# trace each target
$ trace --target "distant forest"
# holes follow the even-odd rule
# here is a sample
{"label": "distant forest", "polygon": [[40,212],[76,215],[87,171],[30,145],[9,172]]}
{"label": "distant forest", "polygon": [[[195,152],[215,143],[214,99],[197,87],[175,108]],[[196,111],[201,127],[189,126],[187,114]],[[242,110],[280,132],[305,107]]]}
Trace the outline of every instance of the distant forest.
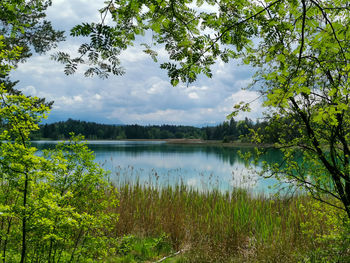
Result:
{"label": "distant forest", "polygon": [[[237,121],[232,119],[216,126],[211,126],[199,128],[198,127],[177,125],[150,125],[146,126],[136,125],[110,125],[69,119],[66,121],[62,121],[50,124],[41,125],[40,130],[35,133],[32,138],[36,140],[43,139],[51,139],[56,140],[69,138],[69,133],[82,134],[87,140],[106,140],[139,139],[192,139],[215,140],[220,140],[226,142],[241,140],[242,141],[248,141],[249,135],[251,129],[255,130],[259,129],[264,131],[267,126],[266,122],[254,122],[247,118],[244,120]],[[264,142],[269,143],[276,142],[278,132],[266,131]]]}

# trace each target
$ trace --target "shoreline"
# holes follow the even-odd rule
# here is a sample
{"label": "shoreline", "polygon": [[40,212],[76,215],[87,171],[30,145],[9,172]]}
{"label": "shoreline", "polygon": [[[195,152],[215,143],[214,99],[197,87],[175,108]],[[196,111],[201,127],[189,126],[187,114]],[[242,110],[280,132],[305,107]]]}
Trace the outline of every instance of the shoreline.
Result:
{"label": "shoreline", "polygon": [[[189,145],[197,145],[210,146],[233,147],[252,147],[273,148],[275,144],[266,144],[268,143],[261,144],[257,144],[246,142],[238,142],[238,141],[225,143],[219,140],[213,140],[191,139],[123,139],[119,140],[107,139],[106,140],[102,139],[98,139],[94,140],[83,140],[89,142],[89,141],[104,142],[113,142],[113,141],[117,142],[128,141],[133,142],[131,141],[140,142],[153,142],[151,141],[158,142],[164,142],[168,144]],[[50,142],[65,141],[69,139],[57,140],[50,139],[42,138],[44,139],[36,140],[31,141],[34,142],[46,142],[44,141]]]}
{"label": "shoreline", "polygon": [[201,145],[220,146],[225,147],[264,147],[262,148],[274,147],[274,145],[272,144],[257,144],[246,142],[237,142],[239,141],[231,142],[223,142],[219,140],[211,140],[191,139],[166,139],[165,141],[170,144],[181,144],[196,145],[200,144]]}

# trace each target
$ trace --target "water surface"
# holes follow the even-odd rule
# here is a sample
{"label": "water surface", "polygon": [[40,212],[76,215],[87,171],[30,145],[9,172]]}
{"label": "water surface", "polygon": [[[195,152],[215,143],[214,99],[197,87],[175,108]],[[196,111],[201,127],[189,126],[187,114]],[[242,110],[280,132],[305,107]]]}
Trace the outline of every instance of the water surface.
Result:
{"label": "water surface", "polygon": [[[215,188],[225,191],[237,186],[241,187],[250,188],[256,192],[270,192],[269,187],[276,183],[273,179],[262,179],[258,177],[247,162],[241,158],[239,151],[243,152],[253,151],[253,148],[225,147],[197,144],[199,145],[170,144],[160,141],[87,141],[89,148],[94,151],[96,158],[96,162],[100,163],[103,167],[111,172],[111,180],[117,184],[126,181],[139,181],[143,184],[156,184],[160,186],[183,184],[203,190],[209,190]],[[262,157],[265,161],[272,162],[280,161],[281,155],[277,150],[271,149]],[[51,148],[58,142],[47,141],[33,142],[33,144],[40,149]]]}

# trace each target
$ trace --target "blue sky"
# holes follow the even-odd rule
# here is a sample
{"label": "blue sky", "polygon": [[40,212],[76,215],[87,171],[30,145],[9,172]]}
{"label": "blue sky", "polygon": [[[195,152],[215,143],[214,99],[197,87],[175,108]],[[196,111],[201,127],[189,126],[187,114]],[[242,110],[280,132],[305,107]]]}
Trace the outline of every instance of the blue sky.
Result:
{"label": "blue sky", "polygon": [[[65,120],[69,118],[113,124],[139,124],[143,125],[156,124],[210,125],[222,122],[232,110],[235,103],[254,100],[257,96],[256,92],[242,89],[250,83],[253,70],[247,66],[239,65],[239,61],[234,61],[228,64],[219,61],[213,68],[213,78],[200,77],[198,81],[187,87],[183,85],[172,87],[167,76],[167,72],[160,69],[147,54],[143,53],[141,46],[137,44],[121,54],[122,66],[126,69],[126,74],[122,76],[115,76],[102,80],[97,77],[91,78],[85,78],[80,70],[73,76],[66,76],[63,72],[63,65],[50,60],[50,54],[58,50],[74,52],[81,44],[82,39],[73,39],[68,36],[66,41],[59,44],[58,48],[45,55],[35,55],[25,63],[20,65],[12,75],[14,79],[21,80],[17,87],[26,94],[46,98],[55,102],[47,122]],[[69,36],[69,29],[82,22],[99,22],[99,14],[97,10],[103,7],[103,0],[54,0],[47,13],[55,28],[66,31]],[[247,116],[253,119],[261,115],[262,109],[258,100],[251,104],[252,111],[248,113],[240,113],[236,119],[242,119]],[[167,60],[165,51],[159,50],[160,60]]]}

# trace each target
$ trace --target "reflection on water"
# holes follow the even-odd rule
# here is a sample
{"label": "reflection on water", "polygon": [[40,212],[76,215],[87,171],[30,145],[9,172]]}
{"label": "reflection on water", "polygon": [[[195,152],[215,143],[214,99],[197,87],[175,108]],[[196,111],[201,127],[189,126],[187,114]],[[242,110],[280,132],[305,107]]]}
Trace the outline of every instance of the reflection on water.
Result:
{"label": "reflection on water", "polygon": [[[125,181],[139,181],[144,184],[173,185],[181,183],[204,190],[208,190],[214,188],[218,188],[222,190],[229,190],[235,186],[252,188],[256,191],[260,191],[269,192],[268,186],[272,185],[276,182],[271,179],[264,179],[258,178],[253,170],[249,168],[249,164],[240,157],[239,150],[243,153],[254,150],[251,148],[233,148],[204,145],[191,145],[169,144],[159,141],[88,141],[88,147],[95,152],[96,160],[106,169],[111,170],[111,180],[118,184]],[[281,152],[271,149],[260,159],[269,162],[275,162],[281,159]],[[50,148],[54,147],[55,142],[34,142],[33,144],[40,149]]]}

